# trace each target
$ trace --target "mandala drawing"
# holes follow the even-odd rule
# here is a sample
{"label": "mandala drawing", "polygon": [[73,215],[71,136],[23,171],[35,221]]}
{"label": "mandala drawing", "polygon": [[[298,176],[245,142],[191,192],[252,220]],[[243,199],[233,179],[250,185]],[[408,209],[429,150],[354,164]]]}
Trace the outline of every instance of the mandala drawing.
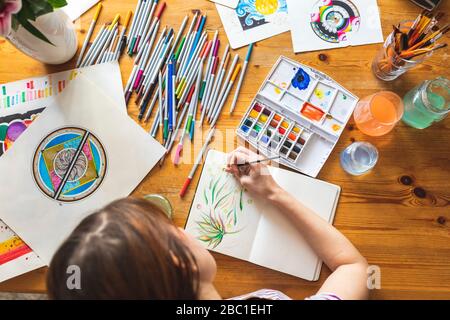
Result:
{"label": "mandala drawing", "polygon": [[360,26],[360,14],[356,6],[350,0],[319,0],[314,6],[313,11],[311,14],[311,26],[315,34],[322,40],[332,43],[338,43],[347,41],[350,34],[358,31]]}
{"label": "mandala drawing", "polygon": [[91,132],[78,128],[65,128],[57,130],[49,135],[41,142],[36,151],[33,161],[33,175],[36,182],[41,191],[49,197],[57,201],[68,202],[79,201],[89,196],[96,191],[102,182],[105,176],[107,166],[106,153],[101,143]]}

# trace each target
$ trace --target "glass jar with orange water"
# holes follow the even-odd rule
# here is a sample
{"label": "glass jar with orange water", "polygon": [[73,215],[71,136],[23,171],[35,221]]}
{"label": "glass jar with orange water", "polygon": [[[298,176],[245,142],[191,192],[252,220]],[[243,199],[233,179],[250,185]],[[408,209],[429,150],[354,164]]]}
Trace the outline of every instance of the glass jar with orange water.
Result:
{"label": "glass jar with orange water", "polygon": [[357,126],[362,132],[370,136],[381,136],[386,134],[393,130],[396,125],[402,118],[404,111],[404,105],[402,100],[399,96],[392,92],[387,91],[383,91],[367,97],[359,101],[354,113],[354,119]]}

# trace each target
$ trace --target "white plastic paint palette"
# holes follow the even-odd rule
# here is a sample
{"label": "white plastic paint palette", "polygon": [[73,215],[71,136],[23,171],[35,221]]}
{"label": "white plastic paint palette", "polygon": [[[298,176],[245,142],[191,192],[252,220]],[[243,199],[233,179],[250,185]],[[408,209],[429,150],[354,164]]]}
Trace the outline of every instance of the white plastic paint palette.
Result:
{"label": "white plastic paint palette", "polygon": [[281,163],[308,175],[316,177],[331,153],[351,116],[359,99],[323,73],[284,57],[281,57],[277,62],[255,98],[237,130],[237,134],[258,149],[267,156],[281,155]]}

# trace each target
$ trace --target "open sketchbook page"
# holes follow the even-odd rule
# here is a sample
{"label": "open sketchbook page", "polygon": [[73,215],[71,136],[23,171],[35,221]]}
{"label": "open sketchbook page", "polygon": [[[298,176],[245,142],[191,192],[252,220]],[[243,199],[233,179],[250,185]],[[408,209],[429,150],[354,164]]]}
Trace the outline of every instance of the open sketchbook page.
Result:
{"label": "open sketchbook page", "polygon": [[383,42],[383,37],[381,25],[379,9],[377,4],[377,0],[321,0],[287,0],[289,11],[294,52],[303,52],[346,47]]}
{"label": "open sketchbook page", "polygon": [[249,259],[253,241],[260,218],[260,215],[253,202],[233,176],[223,171],[226,163],[226,154],[211,150],[207,156],[186,226],[186,231],[197,239],[208,249],[244,260]]}
{"label": "open sketchbook page", "polygon": [[[304,238],[292,224],[279,210],[263,202],[255,201],[259,210],[262,214],[253,245],[250,261],[254,263],[311,281],[317,280],[320,273],[321,262]],[[271,167],[271,173],[279,185],[290,193],[299,201],[311,209],[327,222],[332,223],[334,216],[340,191],[339,187],[292,172],[277,168]]]}
{"label": "open sketchbook page", "polygon": [[[110,106],[126,113],[126,107],[123,96],[120,69],[117,62],[111,62],[81,69],[77,69],[8,83],[2,85],[2,93],[0,97],[0,157],[12,148],[15,141],[33,122],[53,100],[58,94],[62,93],[69,82],[76,81],[78,75],[83,74],[102,91],[107,93],[117,103]],[[46,265],[17,234],[0,219],[0,283],[7,280],[44,266]],[[6,106],[8,101],[10,105]],[[23,100],[15,97],[23,98]]]}
{"label": "open sketchbook page", "polygon": [[116,103],[81,74],[64,92],[55,99],[55,106],[51,106],[44,111],[30,128],[25,131],[11,150],[4,155],[0,162],[0,190],[0,202],[2,206],[0,217],[8,225],[48,264],[56,250],[83,218],[112,201],[128,196],[146,176],[165,152],[164,148],[118,108],[112,106]]}
{"label": "open sketchbook page", "polygon": [[[195,237],[207,248],[213,251],[251,262],[272,269],[299,277],[311,281],[316,280],[320,272],[321,263],[301,235],[277,209],[268,205],[264,199],[253,199],[245,191],[242,195],[242,210],[233,210],[240,205],[238,200],[241,188],[233,176],[224,173],[222,169],[226,161],[226,154],[213,150],[208,153],[186,227],[186,231]],[[270,168],[276,181],[285,189],[331,224],[332,223],[340,191],[339,187],[278,168]],[[226,198],[228,204],[225,211],[218,200],[218,207],[210,201],[214,194],[219,194],[220,199]],[[227,184],[217,183],[217,181],[227,181]],[[224,184],[227,192],[222,192]],[[234,217],[236,212],[237,224]]]}

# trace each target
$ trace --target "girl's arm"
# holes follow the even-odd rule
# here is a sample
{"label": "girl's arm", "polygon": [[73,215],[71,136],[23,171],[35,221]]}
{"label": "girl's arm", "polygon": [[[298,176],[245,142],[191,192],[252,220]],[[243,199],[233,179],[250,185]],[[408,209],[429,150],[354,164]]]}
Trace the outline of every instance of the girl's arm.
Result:
{"label": "girl's arm", "polygon": [[261,159],[259,156],[244,148],[239,148],[229,156],[227,171],[233,174],[252,195],[268,199],[296,227],[316,253],[333,272],[323,285],[318,293],[332,293],[343,299],[364,299],[368,298],[367,275],[367,263],[365,259],[344,235],[277,185],[264,164],[256,164],[240,167],[236,165]]}

